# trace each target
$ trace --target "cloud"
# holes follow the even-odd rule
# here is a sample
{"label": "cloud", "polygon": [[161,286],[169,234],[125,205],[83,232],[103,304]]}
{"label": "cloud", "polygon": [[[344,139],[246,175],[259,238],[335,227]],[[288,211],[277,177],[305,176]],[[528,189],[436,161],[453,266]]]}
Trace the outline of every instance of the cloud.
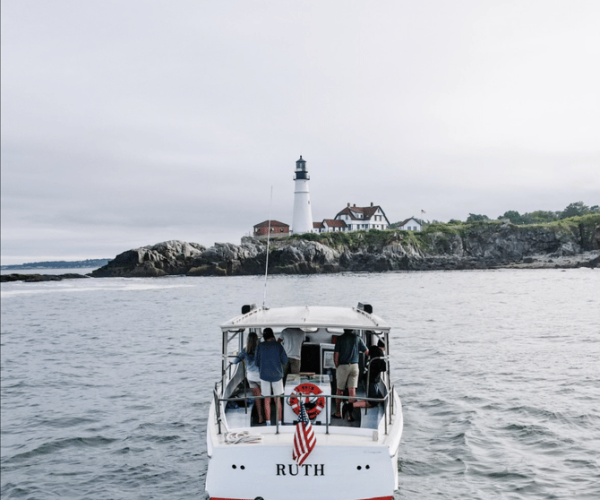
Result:
{"label": "cloud", "polygon": [[91,1],[82,3],[58,0],[5,3],[2,11],[2,260],[20,261],[38,255],[95,257],[167,239],[190,239],[210,246],[215,240],[235,242],[268,216],[291,223],[294,162],[301,153],[309,162],[314,219],[334,216],[348,202],[381,204],[391,220],[400,220],[424,210],[434,219],[466,218],[469,212],[498,216],[508,210],[560,209],[577,199],[593,206],[600,198],[600,104],[596,96],[600,83],[600,34],[596,25],[600,9],[597,2],[376,2],[226,2],[137,2]]}

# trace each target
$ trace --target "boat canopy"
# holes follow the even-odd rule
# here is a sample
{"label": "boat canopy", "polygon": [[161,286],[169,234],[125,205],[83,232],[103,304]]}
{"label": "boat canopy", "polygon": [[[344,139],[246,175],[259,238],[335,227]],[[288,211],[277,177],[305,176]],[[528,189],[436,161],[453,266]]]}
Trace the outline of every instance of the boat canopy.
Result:
{"label": "boat canopy", "polygon": [[254,309],[247,313],[232,319],[220,326],[223,331],[237,330],[247,328],[264,328],[295,327],[304,329],[311,328],[343,328],[361,330],[389,331],[390,327],[384,320],[377,316],[356,308],[339,307],[306,306],[302,307],[262,308]]}

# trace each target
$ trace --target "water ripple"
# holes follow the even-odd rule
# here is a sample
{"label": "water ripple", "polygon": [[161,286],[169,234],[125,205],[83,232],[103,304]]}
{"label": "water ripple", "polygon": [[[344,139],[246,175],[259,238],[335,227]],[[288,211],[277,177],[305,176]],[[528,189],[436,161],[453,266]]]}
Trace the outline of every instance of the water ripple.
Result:
{"label": "water ripple", "polygon": [[[363,274],[299,277],[280,276],[269,278],[270,306],[311,303],[350,305],[367,299],[392,326],[392,373],[403,401],[405,428],[398,465],[400,488],[394,499],[595,499],[600,498],[600,406],[600,383],[597,366],[600,357],[599,272],[499,271]],[[219,323],[238,313],[241,304],[261,301],[264,281],[256,277],[216,278],[173,277],[157,279],[115,279],[2,285],[1,414],[2,427],[1,490],[2,499],[202,499],[207,460],[204,432],[213,384],[219,374]]]}

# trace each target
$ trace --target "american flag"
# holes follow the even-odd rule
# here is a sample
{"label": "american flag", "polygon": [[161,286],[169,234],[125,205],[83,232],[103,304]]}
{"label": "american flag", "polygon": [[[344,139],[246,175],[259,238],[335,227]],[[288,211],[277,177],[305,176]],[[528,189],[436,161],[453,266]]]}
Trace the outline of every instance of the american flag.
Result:
{"label": "american flag", "polygon": [[311,424],[305,409],[304,402],[300,400],[300,412],[298,416],[294,438],[293,447],[293,458],[299,466],[303,464],[314,448],[316,444],[316,438]]}

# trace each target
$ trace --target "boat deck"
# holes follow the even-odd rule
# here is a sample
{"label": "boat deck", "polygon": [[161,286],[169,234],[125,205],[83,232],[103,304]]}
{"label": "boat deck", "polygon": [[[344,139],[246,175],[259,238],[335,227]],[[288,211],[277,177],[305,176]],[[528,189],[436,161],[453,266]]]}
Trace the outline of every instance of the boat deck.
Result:
{"label": "boat deck", "polygon": [[[226,420],[230,429],[242,427],[268,427],[264,424],[259,424],[257,411],[255,406],[256,400],[245,394],[248,402],[246,406],[243,389],[237,391],[233,398],[239,398],[236,403],[227,405],[225,411]],[[331,402],[329,423],[329,428],[358,428],[377,429],[383,416],[383,408],[381,405],[369,408],[356,408],[353,413],[354,421],[349,421],[343,418],[332,417],[335,410],[335,405]],[[276,411],[274,398],[271,398],[271,426],[276,426]],[[313,422],[314,428],[325,427],[325,423],[321,421]],[[365,390],[357,390],[357,398],[366,397]],[[282,427],[293,426],[295,421],[288,422],[284,420]],[[327,411],[327,408],[321,411]]]}
{"label": "boat deck", "polygon": [[[361,447],[379,447],[383,446],[395,450],[402,430],[402,418],[400,402],[395,394],[396,401],[393,405],[398,408],[386,427],[385,423],[383,406],[369,408],[365,414],[365,408],[355,409],[355,422],[348,422],[342,419],[331,419],[330,424],[326,425],[313,424],[313,429],[320,446],[345,447]],[[227,447],[233,444],[237,446],[291,446],[296,429],[295,422],[285,422],[281,425],[257,425],[256,420],[256,415],[252,416],[253,405],[249,405],[247,412],[244,407],[232,408],[227,409],[223,423],[222,432],[219,433],[213,417],[209,423],[211,431],[211,446],[222,447]],[[243,440],[234,444],[228,440],[233,436],[256,437],[256,441],[247,443]],[[273,405],[272,415],[274,419],[275,411]]]}

